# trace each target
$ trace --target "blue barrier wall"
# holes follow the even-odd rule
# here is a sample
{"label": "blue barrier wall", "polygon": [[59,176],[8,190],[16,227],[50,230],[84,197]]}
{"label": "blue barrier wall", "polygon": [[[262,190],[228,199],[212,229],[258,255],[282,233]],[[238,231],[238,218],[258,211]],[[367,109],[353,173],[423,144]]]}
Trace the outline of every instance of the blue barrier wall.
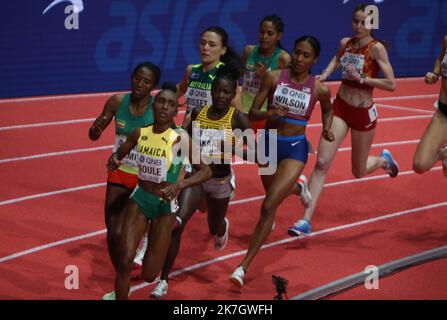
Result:
{"label": "blue barrier wall", "polygon": [[[322,54],[314,72],[320,72],[336,52],[341,38],[351,34],[351,16],[354,6],[362,1],[346,0],[313,0],[309,1],[293,0],[203,0],[199,1],[171,0],[82,0],[84,8],[79,14],[79,29],[66,30],[65,19],[72,19],[63,11],[70,2],[61,2],[43,14],[44,9],[54,0],[29,0],[2,2],[2,16],[0,20],[0,97],[13,97],[37,95],[124,90],[128,88],[130,72],[139,61],[149,60],[159,65],[163,72],[162,79],[177,82],[181,79],[186,64],[199,62],[198,44],[201,31],[210,25],[222,25],[230,35],[230,44],[240,52],[247,43],[256,44],[259,23],[263,16],[274,13],[280,15],[285,23],[285,32],[282,42],[283,46],[290,51],[295,38],[305,34],[311,34],[319,38],[322,44]],[[376,36],[388,41],[390,58],[397,76],[421,76],[431,69],[440,49],[442,35],[447,34],[447,0],[381,0],[376,4],[379,8],[380,29],[375,32]],[[336,79],[340,74],[335,74],[332,79]]]}

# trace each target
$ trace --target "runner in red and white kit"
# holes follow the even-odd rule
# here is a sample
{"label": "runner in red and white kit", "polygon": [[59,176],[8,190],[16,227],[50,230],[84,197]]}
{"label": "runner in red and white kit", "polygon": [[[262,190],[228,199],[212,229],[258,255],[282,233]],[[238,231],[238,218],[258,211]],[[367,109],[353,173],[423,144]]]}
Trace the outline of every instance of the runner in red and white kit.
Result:
{"label": "runner in red and white kit", "polygon": [[[396,177],[398,173],[398,165],[388,150],[384,149],[379,157],[369,155],[374,136],[378,116],[377,109],[373,101],[373,92],[374,88],[390,91],[394,91],[396,87],[393,69],[389,61],[386,48],[383,43],[373,37],[371,30],[365,23],[368,16],[365,12],[368,4],[363,4],[356,7],[353,13],[352,20],[353,37],[341,39],[339,52],[333,58],[324,72],[319,77],[320,81],[324,81],[340,66],[342,70],[342,82],[334,103],[334,119],[332,127],[336,140],[331,144],[324,139],[320,138],[317,161],[310,179],[309,188],[312,200],[309,207],[305,209],[304,217],[296,222],[288,231],[289,235],[296,236],[303,234],[309,235],[311,231],[310,221],[312,217],[325,181],[326,175],[334,159],[338,149],[350,129],[352,150],[351,156],[352,172],[356,178],[360,178],[381,168],[387,171],[391,177]],[[384,78],[378,78],[379,69],[383,74]]]}

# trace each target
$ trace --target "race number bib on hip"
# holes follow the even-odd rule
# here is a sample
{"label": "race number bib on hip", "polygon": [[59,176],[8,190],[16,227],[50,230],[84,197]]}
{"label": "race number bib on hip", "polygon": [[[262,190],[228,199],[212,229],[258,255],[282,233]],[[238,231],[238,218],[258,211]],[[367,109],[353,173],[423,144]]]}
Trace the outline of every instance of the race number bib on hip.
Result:
{"label": "race number bib on hip", "polygon": [[378,117],[378,113],[376,105],[374,104],[368,111],[371,123],[372,122],[374,122]]}
{"label": "race number bib on hip", "polygon": [[176,213],[178,211],[179,207],[177,198],[176,198],[170,201],[171,212],[173,213]]}
{"label": "race number bib on hip", "polygon": [[311,94],[284,86],[282,85],[278,85],[273,98],[273,105],[276,107],[285,107],[289,109],[289,113],[295,115],[301,116],[305,116],[309,107],[311,96]]}
{"label": "race number bib on hip", "polygon": [[354,80],[347,71],[349,65],[353,65],[359,74],[362,74],[365,62],[365,56],[347,52],[341,57],[340,62],[340,64],[342,68],[342,79],[353,80]]}
{"label": "race number bib on hip", "polygon": [[[130,167],[137,167],[137,161],[136,163],[138,153],[136,151],[134,147],[122,160],[122,164],[123,164]],[[123,135],[116,135],[115,142],[113,149],[113,153],[115,153],[122,144],[126,141],[127,137]]]}
{"label": "race number bib on hip", "polygon": [[165,158],[156,158],[140,154],[139,153],[138,166],[139,171],[138,175],[141,180],[159,183],[166,181],[167,176],[167,172],[168,160]]}

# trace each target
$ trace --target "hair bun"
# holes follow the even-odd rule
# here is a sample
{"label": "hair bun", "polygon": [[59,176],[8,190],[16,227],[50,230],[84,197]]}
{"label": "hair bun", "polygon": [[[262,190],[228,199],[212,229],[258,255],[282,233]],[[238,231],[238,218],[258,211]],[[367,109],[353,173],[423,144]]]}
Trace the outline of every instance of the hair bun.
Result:
{"label": "hair bun", "polygon": [[162,90],[170,90],[174,92],[175,93],[177,93],[177,89],[176,84],[175,84],[172,82],[164,82],[161,87]]}

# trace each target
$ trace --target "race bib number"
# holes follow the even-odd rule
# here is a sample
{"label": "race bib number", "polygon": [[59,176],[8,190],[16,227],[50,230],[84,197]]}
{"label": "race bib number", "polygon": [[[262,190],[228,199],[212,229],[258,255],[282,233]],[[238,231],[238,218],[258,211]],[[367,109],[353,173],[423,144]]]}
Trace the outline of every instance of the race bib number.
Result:
{"label": "race bib number", "polygon": [[365,62],[365,56],[363,55],[354,54],[346,52],[342,57],[340,61],[340,63],[342,70],[342,79],[353,80],[354,80],[349,74],[347,71],[348,65],[353,65],[359,74],[362,74]]}
{"label": "race bib number", "polygon": [[212,101],[211,92],[207,90],[192,88],[188,87],[186,94],[185,93],[187,110],[190,111],[195,108],[198,107],[203,107],[207,105],[211,105]]}
{"label": "race bib number", "polygon": [[141,180],[159,183],[166,181],[167,176],[167,172],[168,160],[165,158],[156,158],[140,154],[139,153],[138,165],[139,171],[138,175]]}
{"label": "race bib number", "polygon": [[278,85],[276,90],[274,94],[273,103],[274,107],[285,107],[289,109],[289,113],[295,115],[301,116],[305,116],[309,107],[311,96],[312,94],[290,88],[282,85]]}
{"label": "race bib number", "polygon": [[220,156],[223,152],[223,142],[225,141],[226,135],[225,130],[213,129],[200,129],[199,132],[200,137],[199,137],[201,153],[207,156],[211,156],[215,155]]}
{"label": "race bib number", "polygon": [[[137,167],[137,157],[138,153],[136,151],[134,147],[122,160],[122,164],[123,164],[130,167]],[[116,152],[121,145],[126,141],[127,137],[123,135],[116,135],[115,142],[113,149],[113,152]]]}
{"label": "race bib number", "polygon": [[368,110],[371,123],[375,121],[378,117],[378,114],[376,105],[375,104]]}
{"label": "race bib number", "polygon": [[176,213],[178,211],[179,207],[177,198],[176,198],[170,201],[171,212],[173,213]]}
{"label": "race bib number", "polygon": [[253,71],[248,70],[244,72],[243,91],[249,93],[253,95],[256,95],[259,91],[260,87],[261,79],[257,78],[255,72]]}

